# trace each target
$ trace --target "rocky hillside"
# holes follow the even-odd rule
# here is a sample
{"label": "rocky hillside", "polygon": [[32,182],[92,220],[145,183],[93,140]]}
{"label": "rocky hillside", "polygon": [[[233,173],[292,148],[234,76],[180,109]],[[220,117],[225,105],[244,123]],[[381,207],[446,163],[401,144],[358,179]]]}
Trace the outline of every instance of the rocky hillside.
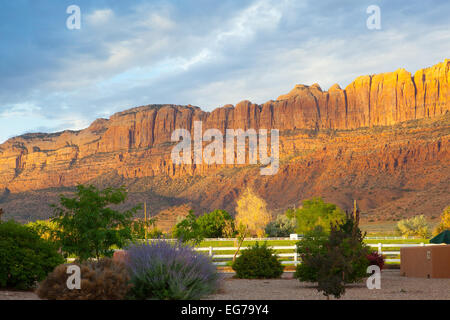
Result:
{"label": "rocky hillside", "polygon": [[[325,92],[316,84],[311,86],[297,85],[290,93],[260,105],[245,101],[206,112],[194,106],[152,105],[135,108],[115,114],[108,119],[97,119],[88,129],[50,134],[28,134],[11,139],[0,146],[0,206],[6,209],[7,215],[22,219],[48,216],[49,212],[46,203],[53,201],[59,192],[69,192],[77,183],[94,183],[100,185],[129,185],[131,203],[147,200],[156,212],[175,206],[189,205],[200,210],[223,208],[233,211],[235,199],[244,186],[251,185],[266,199],[274,212],[278,212],[311,196],[322,196],[343,206],[349,206],[353,198],[360,199],[360,205],[371,219],[393,219],[400,216],[421,213],[433,216],[449,204],[450,170],[449,166],[450,112],[450,59],[429,68],[417,71],[414,75],[403,69],[390,73],[359,77],[343,90],[336,84]],[[227,129],[279,129],[282,165],[277,175],[266,177],[258,175],[255,166],[174,165],[169,158],[174,144],[169,141],[174,129],[183,128],[191,131],[195,120],[203,120],[203,129],[216,128],[223,132]]]}

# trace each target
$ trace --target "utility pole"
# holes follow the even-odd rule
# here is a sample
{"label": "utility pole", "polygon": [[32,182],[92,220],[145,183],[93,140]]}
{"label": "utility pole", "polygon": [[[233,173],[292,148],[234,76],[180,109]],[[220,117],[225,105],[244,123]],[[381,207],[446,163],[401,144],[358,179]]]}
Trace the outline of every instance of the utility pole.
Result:
{"label": "utility pole", "polygon": [[144,223],[145,231],[145,243],[149,242],[148,241],[148,234],[147,236],[148,232],[147,219],[147,215],[146,200],[144,203],[144,219],[145,225]]}

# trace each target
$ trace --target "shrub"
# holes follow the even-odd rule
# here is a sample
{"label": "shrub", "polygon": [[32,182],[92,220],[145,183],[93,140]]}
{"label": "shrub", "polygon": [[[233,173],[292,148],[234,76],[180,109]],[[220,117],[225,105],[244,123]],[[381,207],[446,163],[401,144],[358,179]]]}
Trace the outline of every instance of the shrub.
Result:
{"label": "shrub", "polygon": [[363,236],[358,226],[359,216],[355,217],[348,215],[343,223],[332,225],[328,238],[324,237],[322,227],[313,231],[319,236],[315,236],[308,233],[307,237],[312,243],[299,244],[299,251],[301,254],[302,263],[297,266],[297,271],[295,275],[300,281],[313,281],[318,283],[318,290],[326,296],[333,295],[337,298],[341,297],[345,292],[345,284],[350,283],[359,282],[365,277],[369,261],[367,258],[369,251],[368,247],[363,243]]}
{"label": "shrub", "polygon": [[258,242],[254,246],[242,251],[241,255],[236,259],[232,265],[233,270],[236,272],[236,278],[252,279],[273,278],[279,278],[283,272],[283,267],[281,263],[274,254],[274,250],[268,248],[266,243],[260,246]]}
{"label": "shrub", "polygon": [[127,248],[127,256],[125,260],[131,277],[132,288],[129,297],[135,299],[184,300],[200,299],[203,296],[214,293],[218,288],[219,282],[219,276],[216,269],[209,257],[197,252],[191,247],[181,243],[172,244],[165,241],[156,241],[145,244],[133,244]]}
{"label": "shrub", "polygon": [[268,223],[265,229],[265,231],[268,237],[289,237],[291,233],[295,233],[296,227],[296,223],[295,219],[290,218],[285,215],[278,215],[274,222],[272,221]]}
{"label": "shrub", "polygon": [[59,265],[40,285],[36,293],[41,299],[58,300],[120,300],[125,298],[127,293],[130,288],[129,282],[129,276],[124,264],[115,262],[110,258],[103,258],[97,261],[88,261],[81,263],[73,263],[81,268],[81,284],[80,289],[68,289],[66,282],[69,276],[67,273],[67,268],[70,264]]}
{"label": "shrub", "polygon": [[405,219],[401,220],[397,223],[397,232],[401,235],[405,237],[414,236],[425,238],[429,236],[429,226],[424,215],[416,216],[409,219]]}
{"label": "shrub", "polygon": [[12,221],[4,223],[0,223],[0,287],[5,288],[13,288],[25,290],[31,288],[39,281],[43,279],[58,265],[64,262],[64,258],[58,252],[56,247],[52,242],[40,238],[38,234],[29,228]]}
{"label": "shrub", "polygon": [[369,261],[369,265],[376,265],[382,270],[384,266],[385,260],[384,256],[380,254],[377,252],[373,252],[366,256]]}

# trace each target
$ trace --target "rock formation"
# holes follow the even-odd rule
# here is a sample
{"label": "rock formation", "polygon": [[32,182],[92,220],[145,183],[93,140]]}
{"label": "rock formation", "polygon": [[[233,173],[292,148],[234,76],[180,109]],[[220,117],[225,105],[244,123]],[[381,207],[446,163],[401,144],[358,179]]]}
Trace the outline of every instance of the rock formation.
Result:
{"label": "rock formation", "polygon": [[[440,137],[433,136],[436,132],[425,129],[426,138],[410,141],[404,136],[400,145],[396,137],[382,133],[378,136],[371,136],[376,127],[391,126],[413,120],[443,118],[450,109],[450,59],[434,66],[417,71],[414,75],[403,69],[388,73],[359,77],[344,89],[335,84],[327,91],[323,91],[317,83],[311,86],[298,85],[289,93],[260,105],[244,100],[235,106],[228,105],[207,113],[195,106],[152,105],[135,108],[114,114],[108,119],[98,119],[82,131],[67,131],[50,134],[34,133],[12,138],[0,145],[0,189],[13,194],[43,189],[74,186],[79,183],[86,183],[112,173],[124,179],[141,179],[145,177],[167,176],[171,179],[215,174],[221,168],[214,165],[175,166],[170,159],[172,132],[178,128],[184,128],[191,131],[195,120],[203,121],[203,129],[216,128],[223,132],[227,129],[279,129],[281,133],[281,159],[291,159],[300,154],[309,152],[311,157],[300,164],[287,161],[282,168],[282,173],[266,181],[266,193],[272,197],[269,201],[276,203],[277,194],[269,190],[272,183],[281,183],[299,175],[310,175],[315,165],[322,167],[333,167],[332,174],[346,176],[356,173],[355,181],[368,174],[379,175],[389,172],[393,174],[399,173],[405,166],[420,165],[429,161],[438,167],[449,162],[448,149],[449,131],[446,122],[440,128]],[[341,138],[328,139],[326,143],[301,134],[302,129],[316,134],[323,132],[352,130],[371,127],[370,136],[354,134],[341,134]],[[302,199],[307,192],[300,188],[294,198]],[[331,185],[331,181],[322,181],[318,192]],[[305,188],[314,184],[302,178]],[[335,168],[338,161],[346,164]],[[229,194],[223,202],[232,200]],[[217,200],[214,205],[224,205]],[[234,188],[239,188],[237,181]],[[376,145],[380,142],[386,146]],[[231,194],[239,192],[230,190]]]}

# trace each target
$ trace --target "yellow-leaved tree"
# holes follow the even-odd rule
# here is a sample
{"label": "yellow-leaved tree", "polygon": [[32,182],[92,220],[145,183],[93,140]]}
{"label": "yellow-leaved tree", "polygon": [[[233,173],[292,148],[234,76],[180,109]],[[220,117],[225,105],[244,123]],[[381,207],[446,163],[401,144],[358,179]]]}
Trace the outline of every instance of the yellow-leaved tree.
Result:
{"label": "yellow-leaved tree", "polygon": [[446,230],[450,230],[450,206],[446,207],[441,215],[441,220],[439,224],[435,229],[433,233],[433,235],[436,235]]}
{"label": "yellow-leaved tree", "polygon": [[260,238],[264,236],[265,232],[265,227],[271,221],[271,216],[267,209],[267,205],[265,201],[257,195],[254,191],[249,188],[247,188],[240,197],[237,201],[236,214],[235,220],[238,227],[241,225],[246,229],[248,234],[252,236],[256,236]]}

